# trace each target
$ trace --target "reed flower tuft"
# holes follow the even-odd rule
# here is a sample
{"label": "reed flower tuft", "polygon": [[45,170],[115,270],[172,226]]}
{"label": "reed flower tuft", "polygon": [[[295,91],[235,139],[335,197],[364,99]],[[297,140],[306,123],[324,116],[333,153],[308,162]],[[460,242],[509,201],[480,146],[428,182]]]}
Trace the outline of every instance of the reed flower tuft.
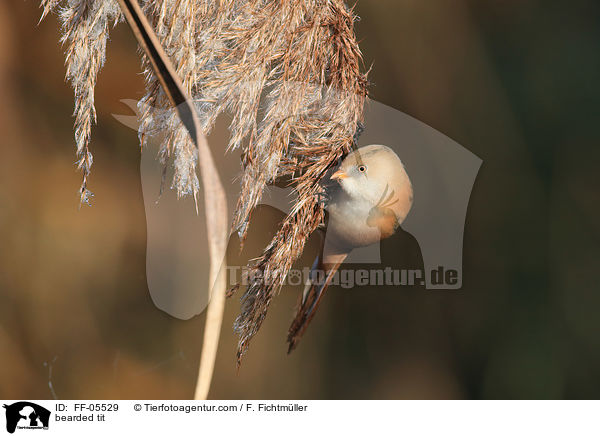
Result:
{"label": "reed flower tuft", "polygon": [[[208,134],[221,113],[232,115],[228,148],[242,150],[241,189],[232,225],[243,241],[248,232],[251,215],[267,185],[283,177],[291,180],[297,192],[295,205],[261,256],[251,265],[253,277],[242,297],[242,310],[234,326],[239,335],[238,363],[261,325],[273,297],[280,289],[290,268],[301,254],[307,239],[324,220],[325,212],[319,199],[323,194],[322,179],[327,171],[349,152],[360,129],[367,92],[367,81],[353,27],[356,17],[343,0],[142,0],[141,5],[188,93],[194,101],[204,133]],[[67,44],[67,77],[75,91],[75,138],[79,166],[83,172],[82,201],[88,201],[87,180],[92,162],[89,146],[91,123],[95,121],[94,88],[98,72],[104,62],[109,25],[122,17],[115,0],[42,0],[43,18],[51,10],[58,10],[63,24],[63,43]],[[169,102],[145,55],[141,52],[147,90],[139,105],[142,116],[139,131],[141,145],[160,132],[165,134],[159,157],[165,166],[172,159],[175,171],[171,187],[180,195],[198,195],[199,183],[196,174],[197,152],[175,110],[169,110]]]}

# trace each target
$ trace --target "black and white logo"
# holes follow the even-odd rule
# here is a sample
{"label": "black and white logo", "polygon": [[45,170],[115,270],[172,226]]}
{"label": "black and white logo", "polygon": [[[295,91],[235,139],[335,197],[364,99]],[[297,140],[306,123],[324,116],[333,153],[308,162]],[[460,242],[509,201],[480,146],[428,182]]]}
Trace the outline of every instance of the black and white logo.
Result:
{"label": "black and white logo", "polygon": [[10,433],[14,433],[16,429],[48,429],[51,412],[45,408],[34,403],[25,401],[21,401],[8,405],[4,405],[6,417],[6,430]]}

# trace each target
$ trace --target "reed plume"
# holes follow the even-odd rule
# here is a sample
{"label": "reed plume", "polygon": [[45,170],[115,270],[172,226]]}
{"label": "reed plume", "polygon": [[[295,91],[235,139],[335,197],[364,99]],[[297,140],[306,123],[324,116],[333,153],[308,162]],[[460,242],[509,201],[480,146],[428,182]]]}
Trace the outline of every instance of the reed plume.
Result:
{"label": "reed plume", "polygon": [[[279,291],[290,268],[301,254],[307,239],[324,220],[325,212],[320,199],[324,174],[349,152],[361,123],[367,88],[366,74],[362,72],[361,54],[354,33],[355,16],[342,0],[145,0],[142,6],[167,55],[171,60],[187,94],[193,98],[203,132],[208,135],[220,113],[231,113],[229,149],[242,149],[241,190],[233,220],[233,228],[244,241],[248,231],[251,215],[268,184],[282,178],[291,180],[297,194],[294,206],[263,253],[251,266],[251,280],[242,297],[242,308],[234,326],[240,337],[237,355],[238,363],[263,321],[273,296]],[[52,9],[59,8],[63,23],[63,41],[69,41],[67,53],[67,76],[75,88],[76,126],[76,145],[84,178],[82,192],[87,192],[86,184],[92,159],[88,149],[91,122],[94,118],[93,91],[98,71],[103,64],[109,22],[118,20],[120,16],[115,0],[43,0],[44,16]],[[139,129],[140,142],[143,146],[148,137],[164,132],[167,136],[161,147],[160,157],[164,165],[172,157],[175,170],[172,185],[179,195],[198,195],[199,185],[196,173],[197,151],[175,111],[169,110],[169,102],[146,57],[142,52],[147,92],[140,102],[142,117]]]}
{"label": "reed plume", "polygon": [[105,61],[106,46],[111,21],[114,26],[120,17],[120,10],[118,4],[112,0],[82,0],[78,1],[42,0],[42,19],[53,10],[58,9],[62,31],[61,43],[66,46],[66,78],[71,84],[74,90],[75,98],[74,114],[75,118],[74,129],[77,160],[77,165],[83,174],[83,179],[80,189],[80,202],[88,204],[92,195],[87,186],[93,160],[93,156],[89,149],[92,124],[96,122],[96,113],[94,103],[94,90],[98,73]]}

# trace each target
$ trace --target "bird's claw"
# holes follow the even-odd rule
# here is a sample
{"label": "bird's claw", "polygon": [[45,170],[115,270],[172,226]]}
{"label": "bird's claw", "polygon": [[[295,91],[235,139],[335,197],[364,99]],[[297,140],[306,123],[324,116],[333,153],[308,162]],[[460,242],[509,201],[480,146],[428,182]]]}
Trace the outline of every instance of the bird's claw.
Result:
{"label": "bird's claw", "polygon": [[316,194],[317,200],[318,203],[322,206],[326,206],[329,202],[331,198],[329,194],[326,192],[320,192]]}

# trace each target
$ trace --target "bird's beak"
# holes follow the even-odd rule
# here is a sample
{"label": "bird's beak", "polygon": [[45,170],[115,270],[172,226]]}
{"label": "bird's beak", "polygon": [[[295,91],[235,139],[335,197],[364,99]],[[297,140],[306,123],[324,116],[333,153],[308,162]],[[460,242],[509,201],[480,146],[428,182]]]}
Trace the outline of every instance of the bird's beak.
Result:
{"label": "bird's beak", "polygon": [[333,180],[341,180],[347,178],[348,176],[343,170],[339,170],[332,174],[330,178]]}

